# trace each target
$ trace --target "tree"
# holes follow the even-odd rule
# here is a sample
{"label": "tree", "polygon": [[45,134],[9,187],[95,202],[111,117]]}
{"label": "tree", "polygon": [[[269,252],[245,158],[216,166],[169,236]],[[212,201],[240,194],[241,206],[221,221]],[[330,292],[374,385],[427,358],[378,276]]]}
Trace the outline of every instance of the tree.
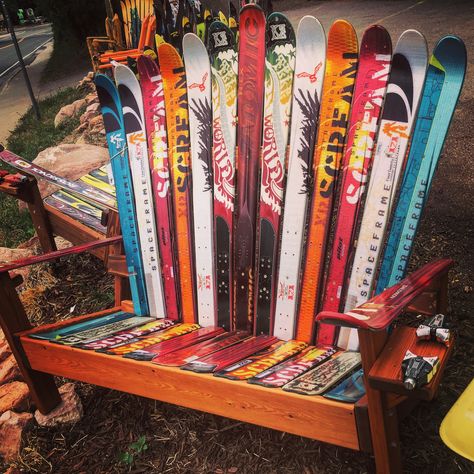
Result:
{"label": "tree", "polygon": [[98,0],[35,0],[38,6],[39,12],[50,20],[53,26],[53,32],[56,47],[64,43],[68,43],[84,45],[86,36],[105,35],[105,29],[104,23],[106,15],[104,2]]}

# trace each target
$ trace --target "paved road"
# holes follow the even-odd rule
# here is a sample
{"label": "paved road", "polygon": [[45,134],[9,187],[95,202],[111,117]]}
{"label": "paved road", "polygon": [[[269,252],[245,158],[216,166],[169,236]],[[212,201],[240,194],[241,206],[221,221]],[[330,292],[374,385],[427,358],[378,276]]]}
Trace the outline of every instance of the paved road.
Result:
{"label": "paved road", "polygon": [[[15,31],[24,60],[28,64],[34,59],[36,50],[53,38],[50,24],[21,28]],[[18,60],[15,49],[13,45],[9,34],[0,34],[0,87],[11,75],[18,67]]]}

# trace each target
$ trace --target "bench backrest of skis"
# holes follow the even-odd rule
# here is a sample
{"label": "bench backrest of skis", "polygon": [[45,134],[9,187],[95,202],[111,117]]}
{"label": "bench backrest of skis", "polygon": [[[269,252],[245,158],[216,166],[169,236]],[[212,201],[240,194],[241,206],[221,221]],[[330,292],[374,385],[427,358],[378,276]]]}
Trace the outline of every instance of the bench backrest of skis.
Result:
{"label": "bench backrest of skis", "polygon": [[[361,205],[362,196],[367,185],[369,171],[371,166],[376,134],[390,70],[392,48],[389,34],[381,25],[374,25],[365,30],[361,43],[359,67],[354,90],[354,95],[349,122],[349,130],[342,165],[340,194],[333,241],[322,305],[323,310],[339,311],[341,304],[345,274],[349,263],[355,229]],[[333,344],[335,335],[335,327],[320,325],[317,336],[318,344]]]}
{"label": "bench backrest of skis", "polygon": [[295,330],[297,302],[299,291],[299,271],[303,254],[306,208],[311,187],[311,167],[318,121],[326,53],[326,40],[324,31],[318,20],[311,16],[305,16],[300,21],[296,35],[297,44],[293,92],[292,115],[287,176],[278,272],[278,283],[273,333],[279,338],[287,340],[292,339]]}
{"label": "bench backrest of skis", "polygon": [[213,225],[213,192],[211,149],[212,111],[211,106],[211,73],[208,53],[202,41],[194,33],[187,33],[183,39],[183,52],[187,81],[192,174],[194,247],[198,323],[204,326],[216,325],[216,307],[214,250]]}
{"label": "bench backrest of skis", "polygon": [[239,36],[240,40],[238,66],[239,73],[237,106],[238,110],[237,143],[237,183],[234,222],[234,301],[233,328],[252,331],[253,327],[253,275],[256,234],[258,174],[260,156],[261,134],[263,119],[264,74],[265,58],[265,14],[257,5],[249,4],[242,8],[240,16]]}
{"label": "bench backrest of skis", "polygon": [[[371,174],[361,223],[357,239],[355,254],[349,281],[344,311],[348,311],[368,300],[372,295],[376,272],[385,239],[385,232],[404,165],[404,160],[416,115],[426,72],[428,57],[426,41],[422,35],[414,30],[407,30],[400,37],[394,51],[391,71],[378,133]],[[357,351],[358,345],[357,331],[340,330],[339,346]]]}
{"label": "bench backrest of skis", "polygon": [[268,17],[266,27],[267,45],[265,74],[264,119],[262,138],[262,149],[259,209],[257,228],[258,239],[256,252],[255,273],[255,304],[254,325],[256,334],[270,334],[273,324],[279,243],[280,227],[283,206],[284,186],[286,171],[286,154],[289,137],[289,126],[291,114],[293,79],[295,62],[295,33],[288,19],[280,13],[273,13]]}
{"label": "bench backrest of skis", "polygon": [[62,177],[32,162],[27,161],[6,149],[0,143],[0,159],[5,163],[24,173],[46,181],[72,193],[81,198],[115,211],[117,210],[117,206],[115,197],[81,181],[72,181]]}
{"label": "bench backrest of skis", "polygon": [[334,201],[336,196],[337,180],[343,154],[354,85],[358,66],[358,40],[354,29],[351,24],[344,20],[337,20],[331,27],[328,33],[326,67],[321,101],[319,126],[313,161],[313,194],[309,213],[308,234],[306,244],[306,256],[303,268],[296,334],[296,339],[308,342],[313,341],[315,320],[314,316],[317,312],[318,300],[322,288],[324,263]]}
{"label": "bench backrest of skis", "polygon": [[134,188],[134,195],[137,214],[137,221],[140,230],[139,234],[148,300],[150,316],[161,317],[166,317],[166,310],[163,291],[160,261],[153,200],[153,195],[149,163],[142,94],[138,80],[133,72],[125,65],[117,64],[114,71],[122,106],[124,125],[128,149],[129,160]]}
{"label": "bench backrest of skis", "polygon": [[174,213],[174,229],[175,235],[180,296],[181,317],[183,322],[190,323],[197,321],[193,260],[192,217],[191,173],[188,102],[185,72],[183,62],[177,50],[171,44],[163,43],[158,48],[158,57],[164,86],[168,140],[168,149],[170,164]]}
{"label": "bench backrest of skis", "polygon": [[463,84],[466,68],[466,49],[462,40],[454,36],[446,36],[438,42],[431,57],[419,112],[401,189],[381,267],[376,293],[380,293],[385,288],[393,285],[405,276],[421,214],[427,199],[432,180]]}
{"label": "bench backrest of skis", "polygon": [[142,56],[137,59],[137,64],[143,98],[149,160],[149,164],[151,175],[155,215],[158,239],[158,246],[160,257],[164,294],[168,319],[177,320],[179,316],[177,281],[174,259],[175,251],[172,220],[173,216],[173,209],[170,184],[170,175],[167,142],[166,119],[163,83],[158,66],[154,60],[146,56]]}
{"label": "bench backrest of skis", "polygon": [[217,324],[226,329],[230,329],[233,311],[233,287],[232,254],[233,216],[235,196],[235,158],[237,102],[237,53],[234,35],[226,25],[216,21],[211,24],[208,32],[211,63],[212,89],[212,145],[215,250],[217,300]]}
{"label": "bench backrest of skis", "polygon": [[128,150],[126,146],[126,139],[123,118],[122,107],[117,89],[109,77],[98,73],[95,79],[95,83],[103,117],[115,186],[125,254],[128,270],[134,310],[137,315],[149,315],[144,272],[141,252],[139,244],[139,232],[137,222],[136,210],[133,198],[133,186],[128,159]]}

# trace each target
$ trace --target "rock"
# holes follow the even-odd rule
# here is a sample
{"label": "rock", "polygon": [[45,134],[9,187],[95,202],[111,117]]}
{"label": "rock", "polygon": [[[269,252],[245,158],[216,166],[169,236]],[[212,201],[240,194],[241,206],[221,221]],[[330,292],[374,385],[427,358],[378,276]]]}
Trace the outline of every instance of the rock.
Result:
{"label": "rock", "polygon": [[81,109],[87,105],[86,99],[79,99],[70,104],[69,104],[61,108],[57,114],[54,121],[55,128],[57,128],[64,124],[68,120],[75,116]]}
{"label": "rock", "polygon": [[83,124],[89,123],[92,118],[96,116],[96,114],[94,111],[90,110],[91,111],[86,111],[81,115],[80,119],[80,123]]}
{"label": "rock", "polygon": [[75,387],[73,383],[66,383],[58,389],[61,396],[62,401],[56,408],[46,415],[41,414],[38,409],[34,415],[37,422],[40,426],[47,427],[76,423],[82,418],[83,413],[83,409],[81,401],[75,390]]}
{"label": "rock", "polygon": [[103,119],[102,115],[98,115],[94,117],[89,121],[89,128],[94,128],[98,126],[103,127]]}
{"label": "rock", "polygon": [[0,363],[7,359],[11,354],[11,350],[6,340],[1,338],[0,339]]}
{"label": "rock", "polygon": [[[92,170],[96,169],[109,162],[109,155],[107,149],[99,146],[82,144],[63,144],[58,146],[48,148],[39,153],[35,159],[34,163],[70,180],[76,180]],[[38,187],[43,198],[47,196],[59,188],[43,180],[38,180]]]}
{"label": "rock", "polygon": [[14,380],[21,380],[22,376],[19,368],[13,355],[9,355],[0,365],[0,385],[5,384]]}
{"label": "rock", "polygon": [[96,102],[97,103],[93,103],[87,106],[86,111],[90,113],[90,112],[97,113],[99,112],[100,104]]}
{"label": "rock", "polygon": [[29,413],[21,413],[19,414],[12,411],[7,411],[0,416],[0,454],[4,459],[7,462],[14,460],[19,454],[23,432],[27,429],[34,417]]}
{"label": "rock", "polygon": [[84,87],[94,88],[93,80],[94,76],[94,73],[91,71],[79,82],[77,88]]}
{"label": "rock", "polygon": [[30,404],[29,386],[22,382],[15,381],[0,386],[0,414],[1,414],[9,410],[17,411],[28,411]]}
{"label": "rock", "polygon": [[85,98],[86,101],[88,105],[94,103],[98,102],[98,97],[96,92],[92,92],[88,94],[87,94]]}

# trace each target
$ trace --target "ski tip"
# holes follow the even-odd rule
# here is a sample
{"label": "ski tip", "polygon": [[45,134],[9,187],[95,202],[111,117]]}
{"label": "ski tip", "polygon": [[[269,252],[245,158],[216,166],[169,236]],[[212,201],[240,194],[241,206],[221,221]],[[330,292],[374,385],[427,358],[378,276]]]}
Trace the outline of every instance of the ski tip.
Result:
{"label": "ski tip", "polygon": [[209,50],[211,55],[215,54],[219,51],[231,48],[235,48],[235,38],[234,34],[230,28],[221,21],[216,20],[212,22],[209,28],[208,42]]}
{"label": "ski tip", "polygon": [[297,40],[301,42],[304,39],[312,41],[320,42],[322,40],[326,41],[325,33],[324,29],[322,25],[318,19],[311,15],[307,15],[302,17],[298,25],[296,34]]}
{"label": "ski tip", "polygon": [[[258,4],[254,3],[248,3],[241,8],[240,12],[240,16],[244,15],[244,16],[249,12],[253,12],[258,15],[262,15],[265,19],[265,14],[263,10]],[[248,13],[251,14],[253,13]]]}
{"label": "ski tip", "polygon": [[422,33],[417,30],[413,29],[408,29],[401,33],[394,50],[394,54],[396,53],[408,55],[408,54],[416,52],[420,52],[421,49],[427,57],[427,44],[426,39]]}
{"label": "ski tip", "polygon": [[466,47],[464,41],[459,37],[455,35],[446,35],[437,42],[430,60],[430,64],[445,72],[448,68],[450,69],[455,67],[466,69],[467,55]]}
{"label": "ski tip", "polygon": [[[189,32],[184,35],[182,42],[183,56],[187,57],[188,60],[193,58],[193,56],[198,55],[205,54],[206,58],[208,55],[207,50],[204,44],[200,38],[196,34]],[[195,58],[199,60],[202,58]]]}
{"label": "ski tip", "polygon": [[392,55],[392,43],[390,35],[386,29],[386,28],[381,25],[375,24],[368,27],[363,34],[360,51],[361,55],[368,54],[381,54]]}
{"label": "ski tip", "polygon": [[267,32],[267,45],[282,43],[290,43],[295,44],[296,39],[294,29],[291,23],[287,17],[283,14],[278,12],[274,12],[267,17],[267,22],[266,26]]}

